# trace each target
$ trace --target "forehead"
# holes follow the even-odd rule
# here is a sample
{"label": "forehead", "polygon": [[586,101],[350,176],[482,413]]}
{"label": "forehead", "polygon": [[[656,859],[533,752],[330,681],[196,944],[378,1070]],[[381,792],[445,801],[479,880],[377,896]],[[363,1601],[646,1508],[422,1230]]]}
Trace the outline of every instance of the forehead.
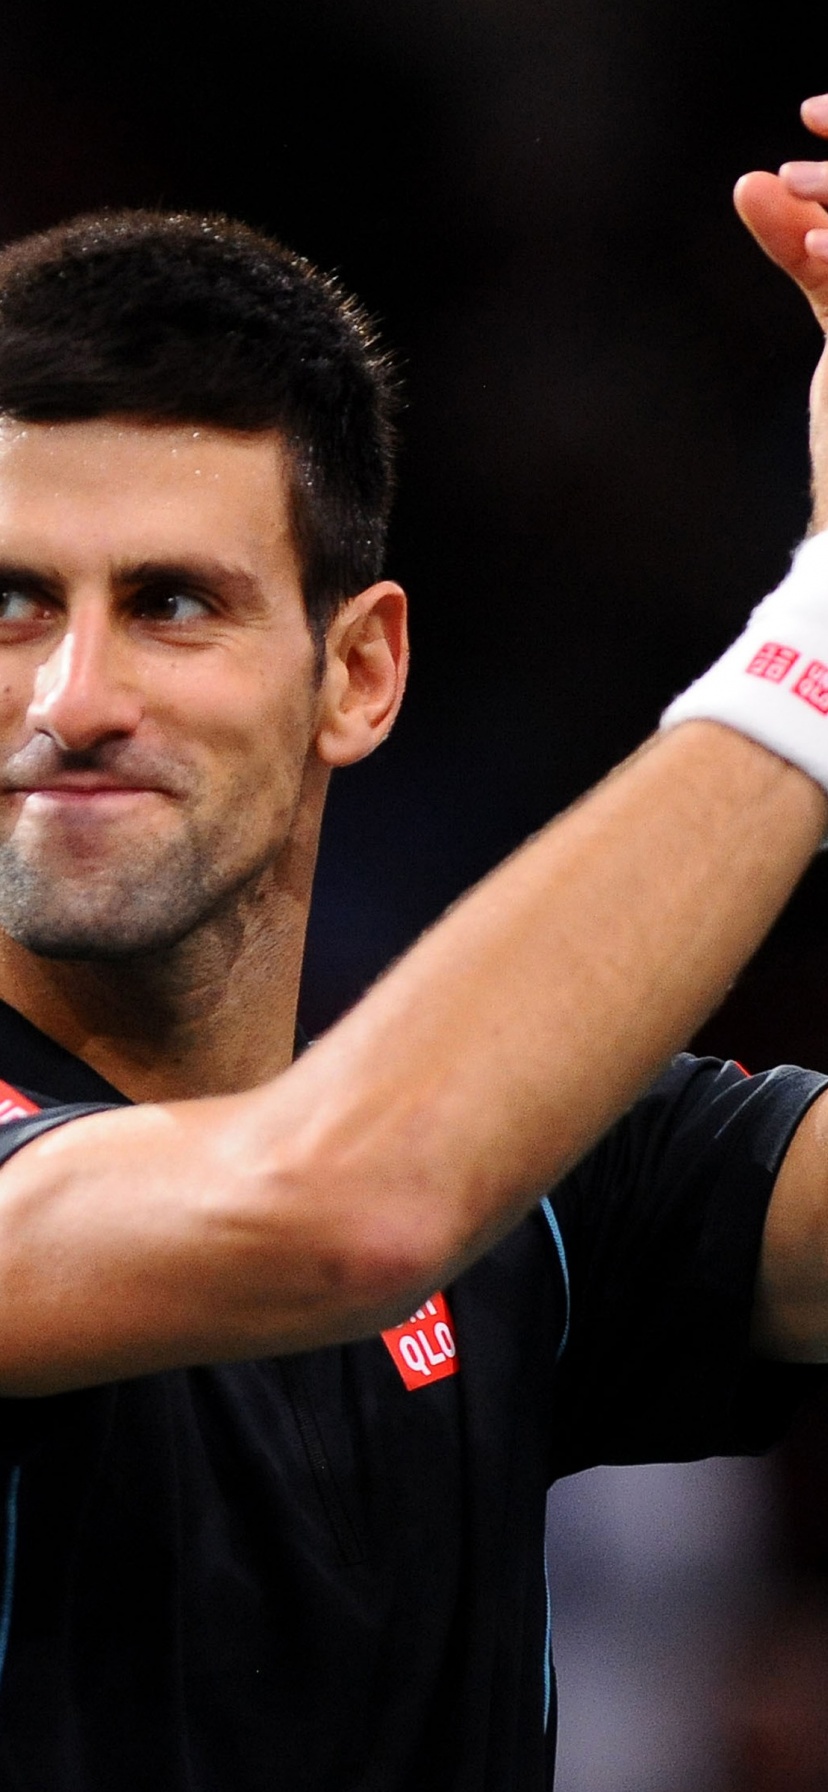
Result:
{"label": "forehead", "polygon": [[71,554],[82,549],[121,556],[156,557],[167,552],[209,551],[252,559],[251,570],[259,572],[268,564],[294,562],[289,510],[289,466],[286,452],[276,432],[248,434],[202,426],[156,424],[117,418],[65,423],[26,423],[0,418],[0,551],[49,548]]}

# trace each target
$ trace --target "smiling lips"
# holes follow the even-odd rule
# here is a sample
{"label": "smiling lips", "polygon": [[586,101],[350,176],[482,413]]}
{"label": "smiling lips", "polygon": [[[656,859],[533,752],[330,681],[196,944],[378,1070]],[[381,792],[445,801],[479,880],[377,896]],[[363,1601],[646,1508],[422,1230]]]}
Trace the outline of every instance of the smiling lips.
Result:
{"label": "smiling lips", "polygon": [[120,799],[158,793],[150,787],[130,786],[46,786],[18,792],[24,799],[37,798],[59,801],[76,802],[107,799]]}
{"label": "smiling lips", "polygon": [[73,808],[110,807],[151,795],[167,794],[156,785],[120,782],[95,773],[67,775],[53,782],[6,786],[6,794],[20,797],[25,805],[34,802]]}
{"label": "smiling lips", "polygon": [[10,777],[4,782],[0,779],[0,788],[10,795],[33,796],[117,796],[133,794],[171,792],[155,778],[142,775],[137,777],[118,775],[101,768],[91,766],[85,769],[65,770],[44,767],[40,775],[21,778]]}

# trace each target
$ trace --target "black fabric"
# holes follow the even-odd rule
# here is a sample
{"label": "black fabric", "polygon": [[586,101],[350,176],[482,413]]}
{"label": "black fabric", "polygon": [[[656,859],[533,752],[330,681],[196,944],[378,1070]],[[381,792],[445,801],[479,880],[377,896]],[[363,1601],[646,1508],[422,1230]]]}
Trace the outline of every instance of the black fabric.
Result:
{"label": "black fabric", "polygon": [[[792,1378],[748,1362],[747,1325],[762,1221],[776,1169],[793,1129],[824,1080],[792,1069],[747,1081],[737,1068],[683,1057],[555,1195],[570,1280],[570,1328],[566,1277],[550,1223],[542,1207],[447,1292],[459,1343],[460,1373],[409,1392],[381,1339],[280,1360],[169,1373],[38,1401],[0,1401],[0,1435],[10,1515],[18,1513],[15,1563],[6,1524],[6,1585],[11,1622],[0,1699],[0,1786],[8,1792],[385,1792],[537,1792],[551,1784],[555,1712],[544,1732],[547,1680],[543,1539],[546,1484],[557,1475],[600,1460],[641,1460],[765,1446],[782,1416]],[[46,1041],[41,1062],[29,1028],[24,1082],[37,1098],[93,1105],[113,1092]],[[17,1019],[0,1028],[0,1075],[19,1088]],[[25,1143],[29,1121],[0,1128],[0,1155]]]}

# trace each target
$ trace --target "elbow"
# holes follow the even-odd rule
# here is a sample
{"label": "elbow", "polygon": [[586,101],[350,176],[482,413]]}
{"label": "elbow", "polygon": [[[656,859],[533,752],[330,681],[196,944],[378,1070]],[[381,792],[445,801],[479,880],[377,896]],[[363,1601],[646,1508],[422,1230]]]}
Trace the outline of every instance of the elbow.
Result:
{"label": "elbow", "polygon": [[253,1151],[243,1154],[244,1182],[238,1187],[238,1152],[232,1201],[238,1218],[236,1275],[240,1292],[253,1277],[257,1288],[255,1305],[270,1313],[287,1350],[372,1335],[404,1319],[459,1271],[476,1248],[476,1235],[480,1230],[479,1191],[470,1192],[467,1159],[448,1145],[433,1102],[426,1108],[407,1091],[404,1113],[392,1104],[342,1104],[322,1089],[297,1123],[282,1126],[274,1142],[269,1111],[270,1092],[255,1097],[254,1118],[264,1116]]}
{"label": "elbow", "polygon": [[423,1202],[409,1197],[399,1189],[383,1203],[355,1202],[347,1226],[319,1237],[320,1287],[334,1326],[345,1323],[354,1337],[375,1335],[379,1330],[402,1321],[450,1278],[454,1268],[450,1243],[439,1217],[432,1216]]}
{"label": "elbow", "polygon": [[289,1199],[274,1202],[254,1250],[267,1284],[267,1296],[287,1317],[294,1312],[301,1347],[310,1343],[340,1342],[371,1335],[405,1318],[447,1280],[457,1267],[457,1243],[446,1223],[446,1202],[411,1174],[379,1177],[354,1165],[315,1160],[303,1164],[301,1174],[292,1177]]}
{"label": "elbow", "polygon": [[407,1318],[412,1311],[443,1285],[453,1272],[451,1255],[441,1227],[430,1225],[422,1215],[402,1219],[397,1213],[365,1215],[350,1237],[344,1259],[340,1262],[341,1285],[362,1333],[369,1334]]}

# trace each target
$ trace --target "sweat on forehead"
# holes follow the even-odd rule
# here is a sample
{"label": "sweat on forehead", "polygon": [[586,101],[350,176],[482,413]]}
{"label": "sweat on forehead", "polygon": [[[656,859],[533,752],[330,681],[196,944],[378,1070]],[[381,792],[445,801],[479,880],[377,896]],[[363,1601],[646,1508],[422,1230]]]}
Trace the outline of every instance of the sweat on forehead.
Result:
{"label": "sweat on forehead", "polygon": [[334,281],[270,238],[223,217],[141,211],[87,215],[0,251],[0,410],[22,421],[54,422],[118,415],[248,431],[278,429],[293,451],[292,511],[308,615],[313,631],[321,630],[341,601],[372,583],[381,573],[392,481],[394,377],[365,312]]}
{"label": "sweat on forehead", "polygon": [[232,590],[234,601],[250,602],[250,591],[272,594],[284,588],[302,595],[301,570],[294,534],[284,452],[277,436],[173,425],[143,425],[137,420],[95,419],[81,424],[0,424],[0,555],[6,571],[37,574],[55,587],[83,581],[135,582],[149,565],[179,573],[183,579]]}

